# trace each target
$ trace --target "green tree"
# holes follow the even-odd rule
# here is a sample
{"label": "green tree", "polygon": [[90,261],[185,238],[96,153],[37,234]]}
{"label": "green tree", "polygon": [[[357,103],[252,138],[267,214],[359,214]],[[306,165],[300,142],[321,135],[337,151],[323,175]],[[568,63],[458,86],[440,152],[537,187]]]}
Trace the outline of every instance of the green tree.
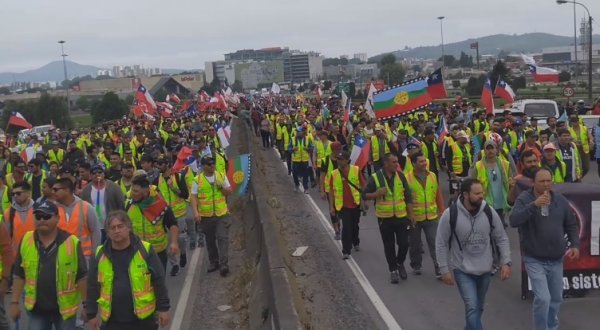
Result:
{"label": "green tree", "polygon": [[53,122],[56,127],[63,128],[71,128],[73,124],[70,116],[65,98],[58,96],[52,96],[44,92],[37,103],[34,107],[34,111],[31,124],[35,125],[45,125]]}
{"label": "green tree", "polygon": [[331,80],[325,80],[323,84],[323,90],[331,90],[333,83]]}
{"label": "green tree", "polygon": [[486,75],[481,75],[478,77],[470,77],[467,83],[467,85],[465,89],[466,93],[470,96],[480,96],[483,88],[484,82],[485,84]]}
{"label": "green tree", "polygon": [[[457,67],[459,64],[454,55],[444,55],[443,60],[444,66],[451,67]],[[437,59],[439,60],[437,61],[442,61],[442,57],[441,57]]]}
{"label": "green tree", "polygon": [[567,82],[571,80],[571,73],[563,70],[559,74],[559,82]]}
{"label": "green tree", "polygon": [[523,76],[518,76],[520,77],[516,77],[510,82],[512,82],[511,86],[514,91],[518,91],[517,90],[522,88],[526,88],[526,78]]}
{"label": "green tree", "polygon": [[356,94],[356,84],[354,82],[350,82],[349,85],[349,92],[348,97],[354,98]]}
{"label": "green tree", "polygon": [[85,96],[81,96],[83,97],[79,97],[76,102],[76,107],[81,110],[83,111],[87,111],[89,109],[90,105],[90,100]]}
{"label": "green tree", "polygon": [[123,101],[119,99],[118,95],[112,92],[109,92],[105,94],[100,102],[95,104],[91,111],[93,123],[97,124],[106,121],[120,118],[125,115],[129,112],[129,108],[127,104]]}
{"label": "green tree", "polygon": [[153,95],[153,99],[158,102],[163,102],[165,101],[167,96],[169,93],[165,88],[161,88]]}
{"label": "green tree", "polygon": [[460,57],[459,60],[459,66],[465,68],[469,68],[473,66],[473,58],[465,53],[461,51]]}
{"label": "green tree", "polygon": [[133,95],[129,94],[131,95],[127,95],[124,100],[125,104],[128,105],[128,106],[133,104],[134,100],[135,99]]}
{"label": "green tree", "polygon": [[243,91],[243,85],[242,81],[238,80],[235,80],[233,84],[232,83],[231,88],[233,92],[242,93]]}
{"label": "green tree", "polygon": [[7,87],[0,87],[0,94],[5,95],[10,95],[11,93],[10,89]]}
{"label": "green tree", "polygon": [[509,75],[510,71],[502,60],[498,60],[494,66],[490,74],[490,80],[492,88],[497,85],[497,80],[502,79],[506,81],[510,79]]}
{"label": "green tree", "polygon": [[395,55],[390,53],[391,54],[386,54],[385,57],[384,55],[380,61],[380,67],[383,67],[387,65],[396,64],[396,59]]}
{"label": "green tree", "polygon": [[380,70],[379,78],[384,80],[387,85],[390,86],[399,84],[403,82],[406,72],[403,66],[394,62],[393,64],[388,64],[381,67]]}

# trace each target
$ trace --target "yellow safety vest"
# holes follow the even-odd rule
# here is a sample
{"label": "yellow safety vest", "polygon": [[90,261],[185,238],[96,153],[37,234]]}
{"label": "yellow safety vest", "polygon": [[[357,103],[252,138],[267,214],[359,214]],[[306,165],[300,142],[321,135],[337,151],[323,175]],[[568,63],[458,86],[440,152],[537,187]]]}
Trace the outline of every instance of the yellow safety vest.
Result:
{"label": "yellow safety vest", "polygon": [[[462,150],[459,146],[457,142],[451,145],[451,146],[453,154],[452,165],[452,169],[455,174],[459,174],[463,172],[463,154]],[[470,149],[470,145],[466,144],[465,145],[465,150],[467,154],[466,157],[470,164],[472,158]]]}
{"label": "yellow safety vest", "polygon": [[[215,185],[209,182],[204,173],[200,173],[196,178],[196,183],[198,186],[198,210],[201,217],[217,217],[226,215],[228,213],[228,209],[226,199],[220,189],[216,189]],[[221,172],[215,172],[215,182],[223,183],[225,179],[225,174]]]}
{"label": "yellow safety vest", "polygon": [[277,141],[282,140],[283,136],[283,132],[287,125],[278,123],[276,125],[276,139]]}
{"label": "yellow safety vest", "polygon": [[[485,164],[485,160],[483,159],[475,163],[476,177],[480,182],[482,184],[486,201],[489,205],[496,209],[504,209],[508,207],[507,201],[505,199],[505,205],[494,205],[495,196],[491,192],[487,168]],[[500,165],[502,173],[502,181],[504,192],[507,196],[509,187],[508,178],[510,174],[510,163],[504,159],[498,158]]]}
{"label": "yellow safety vest", "polygon": [[295,162],[308,162],[309,160],[309,155],[308,151],[309,139],[308,137],[304,137],[302,141],[299,144],[298,138],[296,137],[292,139],[292,146],[293,148],[297,148],[297,150],[292,152],[292,161]]}
{"label": "yellow safety vest", "polygon": [[[151,274],[145,256],[147,256],[150,250],[151,243],[142,241],[142,247],[138,248],[130,262],[128,270],[132,293],[134,312],[138,319],[142,320],[152,315],[156,308],[156,298],[152,282]],[[97,301],[99,311],[102,321],[107,322],[111,315],[114,274],[113,264],[103,251],[103,245],[97,248],[96,253],[96,260],[98,260],[98,282],[100,286],[100,296]]]}
{"label": "yellow safety vest", "polygon": [[[11,199],[8,193],[9,189],[7,186],[5,186],[2,192],[1,197],[1,201],[2,215],[4,211],[10,208],[12,200]],[[0,273],[1,275],[1,271]]]}
{"label": "yellow safety vest", "polygon": [[[337,211],[341,210],[343,206],[343,202],[344,190],[343,184],[342,175],[339,168],[332,172],[332,178],[334,197],[334,205]],[[359,172],[359,167],[354,165],[349,165],[349,169],[347,179],[348,182],[352,183],[355,187],[360,187]],[[355,188],[350,184],[348,184],[354,201],[356,205],[360,205],[360,191]]]}
{"label": "yellow safety vest", "polygon": [[[579,180],[582,176],[581,160],[578,148],[576,147],[574,143],[571,143],[573,158],[574,163],[573,164],[572,169],[574,169],[576,173],[572,173],[573,180]],[[557,143],[556,158],[557,160],[564,163],[564,162],[561,150],[560,151],[560,147]],[[566,176],[566,171],[565,173],[565,178]],[[566,167],[566,162],[565,165]]]}
{"label": "yellow safety vest", "polygon": [[[70,235],[67,239],[61,243],[58,249],[56,261],[56,284],[58,305],[63,321],[75,316],[79,307],[81,300],[76,281],[78,269],[78,254],[76,249],[79,241],[77,237]],[[24,296],[24,306],[27,311],[31,311],[35,305],[37,297],[37,282],[39,270],[39,252],[34,239],[34,231],[29,231],[24,236],[21,244],[20,251],[25,277]]]}
{"label": "yellow safety vest", "polygon": [[[390,218],[392,217],[403,218],[407,217],[407,210],[404,198],[404,186],[398,173],[394,173],[394,182],[393,187],[389,187],[385,176],[381,170],[372,175],[377,189],[385,186],[387,188],[387,192],[385,196],[376,200],[375,209],[377,218]],[[384,182],[380,182],[379,176],[380,176]]]}
{"label": "yellow safety vest", "polygon": [[151,243],[155,251],[159,253],[166,250],[168,243],[168,238],[163,226],[163,215],[153,222],[146,218],[138,205],[134,204],[129,207],[127,212],[132,222],[133,232],[142,239]]}
{"label": "yellow safety vest", "polygon": [[566,165],[564,162],[557,160],[559,166],[554,169],[554,170],[550,167],[546,165],[542,165],[543,168],[545,168],[552,173],[552,177],[554,185],[555,184],[560,184],[565,182],[566,174]]}
{"label": "yellow safety vest", "polygon": [[415,221],[436,220],[438,216],[437,201],[438,184],[436,176],[434,172],[428,172],[425,183],[425,188],[421,183],[420,179],[416,178],[413,171],[407,173],[406,177],[412,196],[412,204]]}
{"label": "yellow safety vest", "polygon": [[584,126],[580,126],[579,130],[579,134],[571,127],[568,128],[575,142],[579,142],[582,146],[583,151],[585,154],[589,154],[590,150],[588,132],[586,127]]}
{"label": "yellow safety vest", "polygon": [[[370,138],[371,139],[371,143],[372,159],[374,162],[379,161],[381,155],[380,154],[379,138],[375,135]],[[389,148],[388,143],[384,143],[384,153],[386,154],[390,152]]]}
{"label": "yellow safety vest", "polygon": [[[0,262],[0,276],[2,276],[3,272],[3,262]],[[2,224],[3,220],[3,215],[0,214],[0,226],[4,225]],[[4,251],[1,252],[4,253]],[[5,189],[6,191],[6,188]]]}
{"label": "yellow safety vest", "polygon": [[59,164],[62,164],[64,157],[65,151],[62,149],[58,149],[58,151],[56,152],[52,149],[50,149],[47,154],[48,159],[51,161],[53,161]]}
{"label": "yellow safety vest", "polygon": [[[161,194],[171,208],[174,214],[175,218],[179,219],[180,218],[185,216],[187,212],[187,202],[176,194],[169,186],[163,175],[160,175],[158,181],[158,188]],[[177,176],[173,173],[170,178],[176,185],[177,183]]]}
{"label": "yellow safety vest", "polygon": [[[47,176],[47,172],[46,171],[42,169],[42,174],[41,179],[39,185],[40,192],[42,192],[43,183],[45,182]],[[27,174],[26,174],[25,178],[29,184],[32,189],[33,189],[33,174],[29,173]]]}
{"label": "yellow safety vest", "polygon": [[319,167],[321,166],[326,157],[331,155],[331,142],[327,140],[327,145],[323,142],[321,140],[317,140],[315,143],[315,147],[317,155],[317,162],[316,166]]}

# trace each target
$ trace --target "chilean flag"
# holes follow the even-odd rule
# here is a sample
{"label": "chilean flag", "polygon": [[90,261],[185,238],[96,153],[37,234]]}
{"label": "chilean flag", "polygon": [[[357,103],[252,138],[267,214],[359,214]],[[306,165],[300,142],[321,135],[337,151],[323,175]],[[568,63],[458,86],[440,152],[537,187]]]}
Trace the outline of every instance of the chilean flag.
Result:
{"label": "chilean flag", "polygon": [[551,68],[535,66],[535,65],[528,64],[529,71],[532,75],[535,82],[548,82],[559,83],[559,72]]}
{"label": "chilean flag", "polygon": [[192,149],[186,146],[182,147],[177,156],[176,162],[175,163],[172,169],[172,172],[176,173],[180,171],[188,165],[192,163],[195,159],[196,158],[192,156]]}
{"label": "chilean flag", "polygon": [[351,98],[350,98],[347,103],[347,106],[345,107],[343,119],[343,124],[342,131],[344,136],[347,136],[348,125],[350,118],[350,113],[352,105]]}
{"label": "chilean flag", "polygon": [[435,70],[432,74],[428,76],[427,81],[427,92],[431,97],[433,99],[441,99],[447,97],[447,93],[444,85],[442,73],[441,68]]}
{"label": "chilean flag", "polygon": [[493,96],[491,87],[491,83],[489,77],[487,77],[484,84],[481,97],[481,102],[486,108],[486,113],[489,114],[493,114],[494,107]]}
{"label": "chilean flag", "polygon": [[138,102],[138,103],[142,103],[146,105],[147,112],[151,114],[157,114],[157,106],[155,102],[147,89],[141,84],[140,84],[136,93],[135,98]]}
{"label": "chilean flag", "polygon": [[367,164],[369,160],[370,148],[370,141],[366,139],[361,135],[357,135],[354,140],[354,144],[351,150],[350,160],[351,164],[358,166],[360,169],[364,168]]}
{"label": "chilean flag", "polygon": [[495,89],[494,94],[500,97],[510,103],[514,102],[516,95],[511,87],[504,81],[500,79],[499,79]]}
{"label": "chilean flag", "polygon": [[20,127],[28,129],[31,129],[33,126],[25,119],[23,115],[18,112],[12,112],[12,113],[7,124]]}
{"label": "chilean flag", "polygon": [[443,115],[442,114],[442,118],[438,127],[436,131],[436,133],[438,137],[438,144],[440,145],[443,143],[444,139],[448,134],[448,128],[445,116]]}

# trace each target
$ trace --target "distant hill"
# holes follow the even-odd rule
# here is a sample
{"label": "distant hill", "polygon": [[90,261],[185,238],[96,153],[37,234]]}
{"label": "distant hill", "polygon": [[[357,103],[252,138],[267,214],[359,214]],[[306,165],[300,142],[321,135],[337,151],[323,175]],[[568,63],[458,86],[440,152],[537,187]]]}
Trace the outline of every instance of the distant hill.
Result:
{"label": "distant hill", "polygon": [[[468,39],[463,41],[445,44],[444,51],[446,55],[452,55],[458,57],[462,51],[470,55],[475,55],[475,50],[470,50],[470,43],[479,42],[479,51],[480,55],[490,54],[497,55],[502,50],[509,53],[536,53],[547,47],[573,46],[573,37],[561,36],[545,33],[528,33],[520,35],[512,35],[500,34]],[[414,48],[408,48],[391,52],[398,58],[411,58],[436,59],[441,56],[441,45],[435,46],[422,46]],[[600,42],[600,35],[593,35],[594,44]],[[375,56],[369,59],[378,61],[386,53]]]}
{"label": "distant hill", "polygon": [[[10,72],[0,73],[0,83],[4,84],[14,82],[12,81],[23,82],[36,82],[55,81],[60,82],[64,80],[64,74],[63,61],[57,61],[51,62],[37,69],[27,71],[20,73],[14,73]],[[96,77],[98,69],[99,70],[103,68],[87,65],[83,65],[70,61],[66,61],[68,76],[71,79],[77,76],[91,75],[92,77]]]}

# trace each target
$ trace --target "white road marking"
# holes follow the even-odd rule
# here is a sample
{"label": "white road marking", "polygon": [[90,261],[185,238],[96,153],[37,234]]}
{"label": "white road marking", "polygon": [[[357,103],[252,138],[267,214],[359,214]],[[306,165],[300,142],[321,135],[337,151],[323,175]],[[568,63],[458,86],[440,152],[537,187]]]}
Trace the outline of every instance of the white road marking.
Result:
{"label": "white road marking", "polygon": [[[351,257],[346,260],[352,272],[371,301],[377,311],[389,329],[400,330],[402,329],[389,310],[383,302],[376,291],[373,287],[356,262]],[[341,249],[341,242],[336,242],[333,237],[335,233],[331,225],[329,220],[321,210],[310,195],[306,195],[307,198],[314,210],[316,212],[321,223],[330,235],[328,235],[330,239],[334,241]]]}
{"label": "white road marking", "polygon": [[[350,258],[346,260],[349,267],[368,297],[369,298],[382,319],[388,328],[394,330],[401,330],[401,328],[394,317],[381,299],[378,294],[360,268],[351,256]],[[341,241],[336,241],[334,238],[335,231],[331,225],[329,220],[321,210],[309,194],[304,194],[307,198],[315,212],[316,212],[321,223],[325,229],[329,234],[329,239],[333,241],[341,250]],[[287,163],[283,160],[282,165],[287,170]],[[276,154],[280,157],[280,154],[277,149],[274,149]]]}
{"label": "white road marking", "polygon": [[201,248],[197,247],[193,253],[190,263],[186,270],[186,275],[184,283],[181,292],[169,330],[177,330],[181,329],[181,325],[184,318],[185,311],[188,306],[188,302],[191,291],[191,287],[194,281],[195,275],[201,273],[196,269],[199,262],[203,257],[205,248]]}

